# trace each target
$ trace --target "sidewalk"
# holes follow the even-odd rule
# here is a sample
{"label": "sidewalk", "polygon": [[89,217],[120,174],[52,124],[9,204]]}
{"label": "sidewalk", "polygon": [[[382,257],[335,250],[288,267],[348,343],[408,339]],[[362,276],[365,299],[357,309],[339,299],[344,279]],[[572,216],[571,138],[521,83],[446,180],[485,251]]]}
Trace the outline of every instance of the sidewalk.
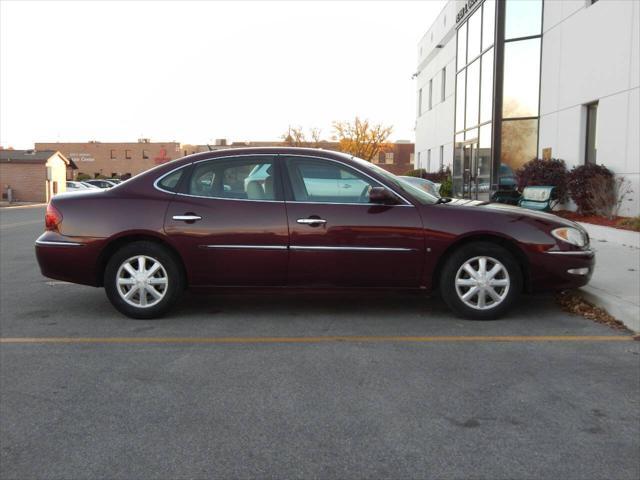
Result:
{"label": "sidewalk", "polygon": [[592,242],[592,247],[596,253],[596,265],[591,282],[579,290],[586,300],[606,310],[613,316],[635,332],[640,332],[640,250],[633,241],[623,244],[615,232],[608,232],[608,228],[599,227],[595,230],[587,224],[581,224],[588,229]]}

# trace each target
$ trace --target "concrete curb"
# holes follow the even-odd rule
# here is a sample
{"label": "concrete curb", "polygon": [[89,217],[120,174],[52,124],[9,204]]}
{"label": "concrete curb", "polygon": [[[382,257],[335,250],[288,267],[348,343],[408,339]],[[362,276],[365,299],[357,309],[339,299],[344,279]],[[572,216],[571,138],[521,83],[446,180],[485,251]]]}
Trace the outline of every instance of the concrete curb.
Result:
{"label": "concrete curb", "polygon": [[635,333],[640,333],[640,310],[639,306],[635,304],[614,295],[592,286],[588,285],[578,290],[577,293],[583,297],[587,301],[594,305],[602,308],[622,323],[629,329]]}
{"label": "concrete curb", "polygon": [[[618,261],[631,261],[635,256],[632,249],[640,249],[640,232],[624,230],[586,223],[579,222],[587,231],[593,241],[592,245],[596,251],[596,270],[590,284],[580,289],[576,292],[590,303],[605,310],[631,330],[636,333],[640,332],[640,306],[637,301],[629,301],[638,298],[629,292],[633,292],[633,286],[628,283],[640,284],[640,274],[636,273],[631,279],[627,276],[617,277],[609,272],[618,268]],[[599,264],[598,255],[598,249],[604,254],[606,245],[608,252],[604,257],[604,263]],[[611,257],[611,249],[617,250],[622,257]],[[601,247],[598,246],[598,242],[604,242]],[[606,272],[603,276],[601,268]]]}

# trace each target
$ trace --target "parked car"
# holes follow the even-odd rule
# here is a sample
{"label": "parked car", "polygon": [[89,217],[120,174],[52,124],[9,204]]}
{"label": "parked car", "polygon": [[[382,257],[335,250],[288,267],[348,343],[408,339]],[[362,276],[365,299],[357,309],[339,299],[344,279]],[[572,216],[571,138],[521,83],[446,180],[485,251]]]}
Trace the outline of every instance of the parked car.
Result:
{"label": "parked car", "polygon": [[418,177],[404,176],[397,177],[415,186],[437,197],[440,197],[440,190],[441,184],[433,182],[429,180]]}
{"label": "parked car", "polygon": [[[205,152],[163,164],[109,190],[55,196],[46,208],[45,231],[36,241],[35,252],[42,272],[46,277],[105,288],[109,300],[121,312],[133,318],[156,318],[169,310],[186,287],[348,287],[438,290],[450,308],[460,316],[475,319],[493,319],[507,312],[522,292],[568,289],[587,284],[595,262],[586,231],[576,223],[552,215],[499,204],[436,197],[404,181],[369,162],[338,152],[293,148],[255,148]],[[341,189],[342,180],[353,182],[348,195]],[[258,182],[256,171],[266,174]],[[253,174],[256,180],[244,181]]]}
{"label": "parked car", "polygon": [[122,181],[121,179],[113,178],[106,179],[106,180],[116,185],[117,185],[123,182]]}
{"label": "parked car", "polygon": [[117,184],[109,180],[99,179],[90,179],[85,181],[84,182],[99,188],[102,189],[106,189],[114,187]]}
{"label": "parked car", "polygon": [[82,181],[78,183],[80,183],[91,189],[98,189],[100,188],[90,183],[87,183],[87,181]]}
{"label": "parked car", "polygon": [[66,181],[66,190],[70,192],[72,191],[76,191],[85,190],[89,188],[91,188],[82,183],[83,182],[75,181]]}

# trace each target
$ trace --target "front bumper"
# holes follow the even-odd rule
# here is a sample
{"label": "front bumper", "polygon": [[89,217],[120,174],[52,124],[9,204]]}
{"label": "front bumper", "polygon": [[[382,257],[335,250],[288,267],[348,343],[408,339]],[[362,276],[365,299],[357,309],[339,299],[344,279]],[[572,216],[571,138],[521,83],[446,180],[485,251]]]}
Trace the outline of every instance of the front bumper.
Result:
{"label": "front bumper", "polygon": [[554,291],[578,288],[588,284],[593,274],[595,266],[595,251],[589,250],[551,250],[536,254],[534,258],[530,258],[531,272],[531,283],[533,291]]}

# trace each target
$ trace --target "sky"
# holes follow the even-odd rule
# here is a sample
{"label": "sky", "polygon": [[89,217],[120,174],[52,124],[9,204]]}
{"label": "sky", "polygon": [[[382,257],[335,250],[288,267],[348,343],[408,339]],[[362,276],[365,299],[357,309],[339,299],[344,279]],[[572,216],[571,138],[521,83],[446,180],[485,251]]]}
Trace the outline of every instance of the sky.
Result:
{"label": "sky", "polygon": [[392,140],[414,140],[416,90],[412,75],[417,67],[417,43],[446,3],[439,0],[407,1],[235,1],[174,1],[101,1],[0,1],[0,146],[31,149],[34,142],[65,141],[134,141],[139,138],[201,144],[224,138],[234,141],[279,139],[289,126],[319,127],[325,140],[333,136],[331,122],[359,117],[393,126]]}

